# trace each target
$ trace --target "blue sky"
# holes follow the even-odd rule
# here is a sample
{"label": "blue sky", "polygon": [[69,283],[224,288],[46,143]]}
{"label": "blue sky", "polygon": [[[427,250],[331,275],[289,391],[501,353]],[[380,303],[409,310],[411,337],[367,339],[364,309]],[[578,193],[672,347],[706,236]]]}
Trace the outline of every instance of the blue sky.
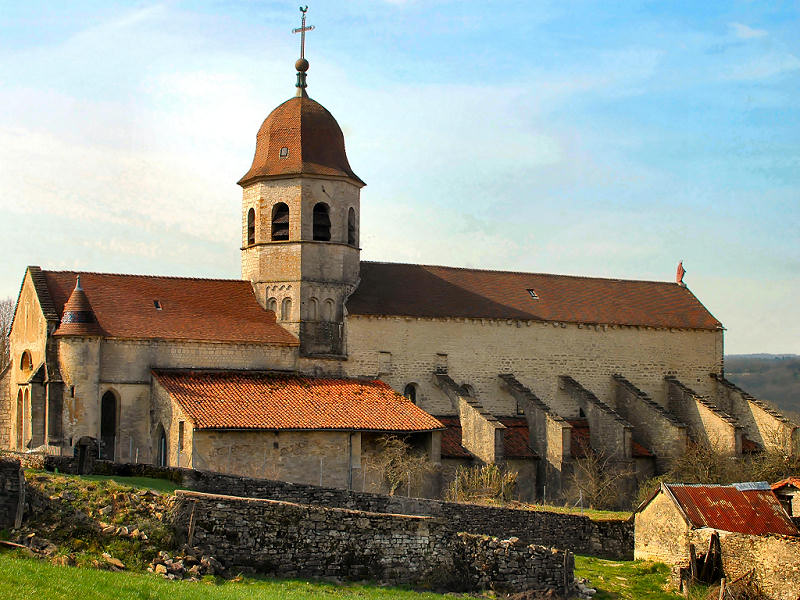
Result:
{"label": "blue sky", "polygon": [[[688,286],[726,326],[726,352],[800,352],[800,5],[796,2],[449,2],[356,0],[312,3],[308,15],[309,93],[335,114],[344,131],[351,165],[368,186],[362,191],[362,257],[366,259],[671,281],[678,261],[684,260]],[[68,269],[224,277],[239,276],[240,189],[234,184],[250,165],[257,128],[272,108],[293,94],[299,15],[296,2],[0,2],[0,228],[4,240],[0,274],[0,296],[15,296],[26,265]]]}

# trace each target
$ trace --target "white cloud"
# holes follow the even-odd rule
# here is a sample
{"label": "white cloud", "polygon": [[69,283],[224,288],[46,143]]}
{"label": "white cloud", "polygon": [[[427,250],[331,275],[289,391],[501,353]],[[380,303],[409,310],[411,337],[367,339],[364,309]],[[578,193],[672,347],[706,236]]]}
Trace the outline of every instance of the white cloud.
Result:
{"label": "white cloud", "polygon": [[734,81],[750,81],[766,79],[794,71],[800,70],[800,60],[792,54],[771,52],[762,56],[748,59],[736,64],[729,65],[727,71],[723,72],[723,79]]}
{"label": "white cloud", "polygon": [[733,22],[729,24],[735,36],[741,39],[751,39],[764,37],[768,35],[768,31],[761,29],[756,29],[740,23]]}

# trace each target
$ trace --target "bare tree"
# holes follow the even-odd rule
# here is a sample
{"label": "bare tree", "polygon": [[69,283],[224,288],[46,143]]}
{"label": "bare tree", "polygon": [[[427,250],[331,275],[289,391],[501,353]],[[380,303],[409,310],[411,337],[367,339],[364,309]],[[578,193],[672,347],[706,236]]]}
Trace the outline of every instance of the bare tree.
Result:
{"label": "bare tree", "polygon": [[13,318],[15,305],[11,297],[9,297],[0,301],[0,372],[6,367],[10,360],[10,351],[9,330]]}
{"label": "bare tree", "polygon": [[572,480],[575,487],[580,493],[583,500],[591,509],[613,509],[619,507],[621,498],[624,494],[622,488],[635,474],[635,470],[625,463],[621,463],[616,457],[601,450],[597,450],[587,447],[585,451],[585,458],[576,459]]}
{"label": "bare tree", "polygon": [[388,487],[389,496],[393,494],[405,484],[408,488],[409,496],[412,480],[416,483],[427,474],[436,469],[435,465],[431,463],[427,456],[417,451],[405,440],[393,435],[386,435],[378,438],[379,453],[373,457],[374,467],[382,473]]}

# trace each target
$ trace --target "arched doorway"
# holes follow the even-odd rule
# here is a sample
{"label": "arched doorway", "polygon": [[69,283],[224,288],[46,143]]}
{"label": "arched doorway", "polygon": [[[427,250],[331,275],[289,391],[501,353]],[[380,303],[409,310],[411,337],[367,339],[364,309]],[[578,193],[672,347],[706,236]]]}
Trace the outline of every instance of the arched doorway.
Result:
{"label": "arched doorway", "polygon": [[24,409],[23,392],[21,389],[18,391],[17,404],[16,429],[17,447],[18,451],[23,449],[24,429]]}
{"label": "arched doorway", "polygon": [[117,434],[117,398],[113,392],[108,391],[102,396],[101,403],[100,434],[101,438],[100,442],[100,458],[104,460],[114,460]]}
{"label": "arched doorway", "polygon": [[165,431],[162,425],[159,425],[157,433],[157,443],[156,462],[157,466],[167,466],[167,440]]}
{"label": "arched doorway", "polygon": [[24,448],[31,436],[30,411],[30,398],[29,391],[26,387],[24,391],[22,427],[23,436],[22,443],[22,448]]}

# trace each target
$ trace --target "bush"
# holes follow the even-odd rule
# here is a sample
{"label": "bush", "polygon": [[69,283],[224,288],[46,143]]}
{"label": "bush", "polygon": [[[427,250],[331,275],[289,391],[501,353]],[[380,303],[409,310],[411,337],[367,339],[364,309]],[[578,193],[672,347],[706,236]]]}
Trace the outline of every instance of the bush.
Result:
{"label": "bush", "polygon": [[445,492],[445,498],[450,501],[459,502],[507,502],[513,500],[518,475],[517,471],[504,471],[494,464],[490,464],[480,467],[458,467],[454,479],[449,485]]}

